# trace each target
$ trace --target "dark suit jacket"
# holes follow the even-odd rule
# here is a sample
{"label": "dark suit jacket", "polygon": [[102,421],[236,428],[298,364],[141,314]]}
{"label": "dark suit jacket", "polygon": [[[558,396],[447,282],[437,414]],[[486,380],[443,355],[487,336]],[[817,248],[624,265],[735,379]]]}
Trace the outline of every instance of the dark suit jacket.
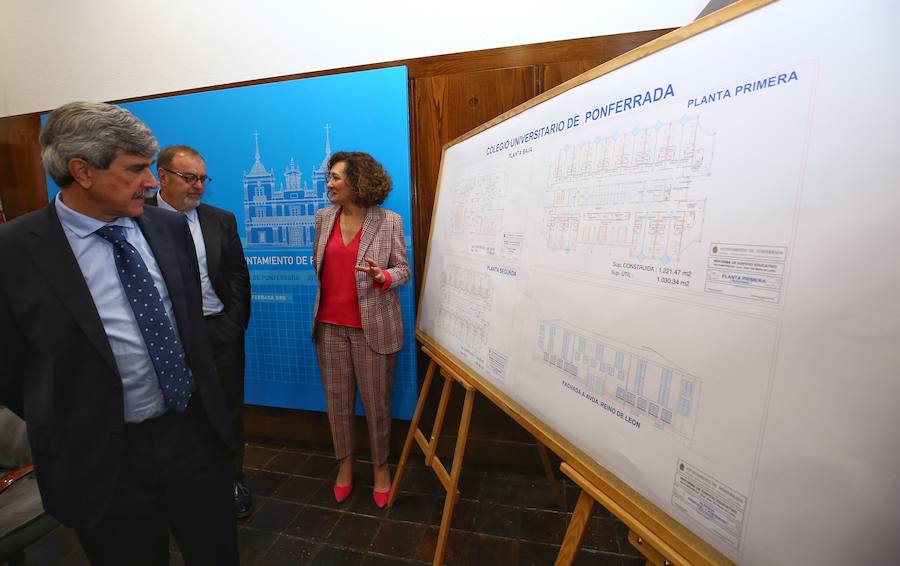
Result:
{"label": "dark suit jacket", "polygon": [[[251,289],[249,272],[237,228],[235,215],[224,209],[201,203],[197,209],[202,234],[206,249],[208,273],[215,292],[224,305],[224,313],[230,320],[243,329],[247,327],[249,321],[251,308]],[[145,198],[145,205],[158,206],[157,196]]]}
{"label": "dark suit jacket", "polygon": [[[105,512],[117,480],[123,445],[124,411],[121,379],[98,313],[52,203],[46,207],[0,226],[0,400],[25,419],[41,494],[46,510],[60,521],[73,527],[94,526]],[[199,274],[193,243],[184,217],[148,206],[137,221],[156,258],[169,292],[178,329],[196,387],[212,426],[232,450],[235,445],[220,384],[217,379],[201,309]]]}

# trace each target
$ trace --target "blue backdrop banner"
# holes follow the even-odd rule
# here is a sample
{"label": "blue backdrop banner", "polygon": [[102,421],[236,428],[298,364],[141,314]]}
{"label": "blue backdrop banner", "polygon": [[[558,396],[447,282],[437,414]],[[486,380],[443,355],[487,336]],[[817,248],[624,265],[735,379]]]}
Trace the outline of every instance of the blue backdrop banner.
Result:
{"label": "blue backdrop banner", "polygon": [[[156,135],[161,146],[187,144],[204,154],[208,175],[215,180],[207,189],[203,201],[235,213],[252,282],[252,314],[246,340],[247,356],[245,383],[245,403],[290,408],[320,410],[326,409],[311,332],[313,302],[318,287],[311,259],[315,211],[330,204],[326,196],[327,160],[334,150],[368,151],[389,170],[395,186],[384,205],[402,216],[411,271],[413,255],[411,234],[409,132],[406,66],[227,89],[123,104],[146,123]],[[417,398],[414,332],[413,281],[400,288],[405,338],[404,347],[399,356],[393,391],[393,417],[411,419]],[[49,177],[51,199],[57,191]]]}

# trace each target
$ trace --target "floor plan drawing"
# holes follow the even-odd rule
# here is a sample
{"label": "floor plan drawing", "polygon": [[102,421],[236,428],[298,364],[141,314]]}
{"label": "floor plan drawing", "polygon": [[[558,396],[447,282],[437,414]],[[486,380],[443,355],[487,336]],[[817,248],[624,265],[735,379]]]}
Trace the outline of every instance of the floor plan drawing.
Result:
{"label": "floor plan drawing", "polygon": [[508,200],[507,175],[503,173],[490,173],[462,180],[453,191],[454,199],[449,215],[448,235],[453,241],[464,244],[465,248],[457,251],[489,257],[497,256],[501,250],[500,238]]}
{"label": "floor plan drawing", "polygon": [[494,290],[489,281],[487,274],[449,264],[444,270],[442,283],[443,297],[442,305],[437,316],[437,327],[461,342],[473,352],[480,352],[487,343],[489,326],[487,313],[491,310]]}
{"label": "floor plan drawing", "polygon": [[680,119],[600,137],[561,148],[555,161],[548,166],[548,182],[544,199],[543,233],[548,251],[582,252],[603,249],[609,253],[639,260],[659,260],[663,265],[678,261],[686,247],[702,241],[706,197],[694,188],[694,179],[710,175],[715,134],[702,129],[699,117],[683,115]]}

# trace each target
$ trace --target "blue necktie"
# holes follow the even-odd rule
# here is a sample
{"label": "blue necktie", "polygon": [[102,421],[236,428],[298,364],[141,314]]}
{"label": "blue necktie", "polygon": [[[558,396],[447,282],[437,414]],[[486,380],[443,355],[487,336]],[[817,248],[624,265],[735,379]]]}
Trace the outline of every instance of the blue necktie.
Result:
{"label": "blue necktie", "polygon": [[170,409],[183,412],[186,408],[192,392],[192,378],[185,362],[183,349],[174,330],[148,268],[138,250],[125,239],[124,226],[106,225],[95,232],[113,245],[116,268],[126,296],[132,309],[157,375],[166,406]]}

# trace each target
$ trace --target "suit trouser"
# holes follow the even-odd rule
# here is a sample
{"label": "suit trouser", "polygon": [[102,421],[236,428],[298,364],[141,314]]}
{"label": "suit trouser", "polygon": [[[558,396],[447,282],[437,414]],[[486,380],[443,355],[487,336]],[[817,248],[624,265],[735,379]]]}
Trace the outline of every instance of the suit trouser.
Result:
{"label": "suit trouser", "polygon": [[379,354],[369,347],[361,329],[322,323],[318,323],[316,348],[325,394],[336,458],[339,460],[354,454],[354,417],[355,393],[358,385],[367,421],[372,461],[377,465],[387,463],[391,422],[390,407],[392,386],[397,354]]}
{"label": "suit trouser", "polygon": [[230,419],[238,444],[232,463],[233,481],[243,481],[243,461],[245,449],[245,439],[243,426],[245,350],[244,345],[244,329],[222,314],[204,317],[213,352],[215,365],[224,392]]}
{"label": "suit trouser", "polygon": [[84,551],[93,565],[167,565],[169,558],[169,531],[173,534],[187,564],[238,565],[237,529],[229,464],[231,453],[213,428],[205,414],[199,394],[195,392],[185,413],[170,412],[138,424],[125,424],[124,447],[112,500],[99,524],[93,527],[76,529]]}

